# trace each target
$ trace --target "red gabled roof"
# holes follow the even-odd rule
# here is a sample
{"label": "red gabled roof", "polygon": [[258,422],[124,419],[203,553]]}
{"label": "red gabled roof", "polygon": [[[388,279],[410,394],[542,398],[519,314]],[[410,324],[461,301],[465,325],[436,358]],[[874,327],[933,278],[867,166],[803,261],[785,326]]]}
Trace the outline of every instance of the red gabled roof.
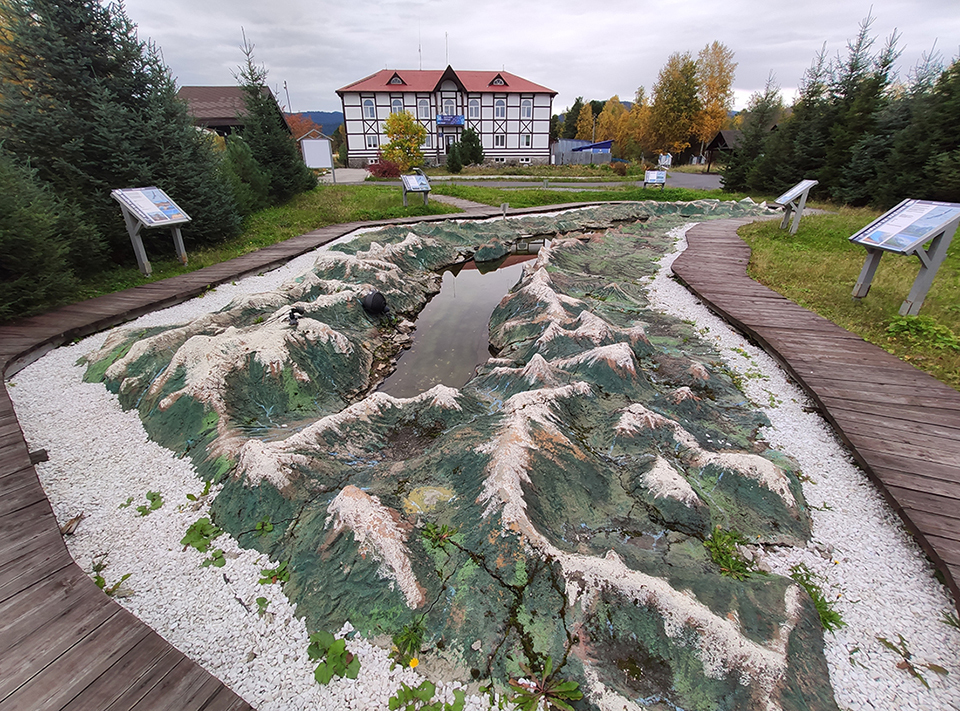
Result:
{"label": "red gabled roof", "polygon": [[[555,96],[557,92],[505,71],[455,71],[449,67],[445,70],[401,70],[385,69],[339,89],[335,92],[342,96],[343,92],[386,92],[390,91],[427,93],[435,91],[444,75],[454,74],[468,93],[492,92],[503,93],[548,93]],[[400,77],[404,84],[389,84],[394,75]],[[498,77],[503,78],[504,84],[495,86],[491,83]]]}

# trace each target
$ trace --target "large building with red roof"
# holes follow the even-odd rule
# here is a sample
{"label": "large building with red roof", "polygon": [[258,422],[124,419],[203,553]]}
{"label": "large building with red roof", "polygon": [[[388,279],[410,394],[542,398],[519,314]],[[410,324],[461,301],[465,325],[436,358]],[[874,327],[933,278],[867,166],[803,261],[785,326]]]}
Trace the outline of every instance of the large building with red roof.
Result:
{"label": "large building with red roof", "polygon": [[390,113],[406,110],[427,129],[427,139],[421,148],[428,164],[439,164],[445,161],[448,147],[458,140],[464,128],[472,128],[479,134],[487,163],[541,164],[550,162],[549,130],[553,98],[556,92],[505,71],[455,71],[449,66],[444,70],[383,70],[337,90],[342,102],[350,167],[364,167],[378,160],[380,147],[389,141],[384,132],[384,122]]}

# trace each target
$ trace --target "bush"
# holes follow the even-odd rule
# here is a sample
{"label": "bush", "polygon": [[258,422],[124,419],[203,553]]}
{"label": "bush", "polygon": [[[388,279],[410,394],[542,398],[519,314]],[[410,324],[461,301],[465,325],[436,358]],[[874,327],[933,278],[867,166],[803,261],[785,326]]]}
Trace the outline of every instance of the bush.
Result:
{"label": "bush", "polygon": [[38,180],[35,171],[19,166],[7,153],[0,153],[0,193],[5,197],[0,203],[0,251],[3,255],[0,265],[0,322],[37,313],[57,304],[71,293],[76,283],[70,262],[71,242],[76,234],[95,235],[92,229],[78,217],[77,211],[56,197],[53,192]]}
{"label": "bush", "polygon": [[459,143],[455,143],[449,146],[446,163],[446,169],[451,173],[458,174],[463,170],[463,165]]}
{"label": "bush", "polygon": [[368,170],[374,177],[383,178],[398,178],[400,175],[400,166],[394,162],[380,158],[379,162],[368,166]]}
{"label": "bush", "polygon": [[622,162],[614,162],[610,164],[612,172],[619,176],[626,176],[627,172],[627,164]]}
{"label": "bush", "polygon": [[226,147],[222,160],[222,167],[226,180],[232,191],[239,213],[245,217],[269,206],[269,178],[254,158],[250,148],[240,136],[233,135],[227,138]]}

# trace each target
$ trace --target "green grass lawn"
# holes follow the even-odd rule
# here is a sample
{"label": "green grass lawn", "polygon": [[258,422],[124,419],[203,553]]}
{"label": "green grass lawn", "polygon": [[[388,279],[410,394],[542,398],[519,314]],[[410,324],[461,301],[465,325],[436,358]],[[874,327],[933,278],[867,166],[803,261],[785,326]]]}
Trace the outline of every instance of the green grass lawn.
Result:
{"label": "green grass lawn", "polygon": [[919,259],[887,253],[882,259],[867,297],[857,300],[850,296],[866,256],[865,248],[848,242],[847,238],[881,214],[873,210],[841,208],[836,214],[804,215],[797,234],[792,236],[775,221],[753,223],[740,228],[739,233],[753,250],[748,272],[754,279],[792,300],[894,354],[955,388],[960,389],[960,268],[960,241],[954,241],[917,318],[898,316],[900,306],[908,294],[919,269]]}
{"label": "green grass lawn", "polygon": [[[601,190],[580,190],[516,189],[492,188],[470,185],[435,183],[432,186],[434,193],[457,197],[488,205],[497,206],[506,202],[513,208],[536,207],[564,203],[585,202],[654,200],[661,201],[689,201],[701,199],[738,200],[745,198],[746,194],[726,193],[719,190],[696,190],[680,188],[639,188],[634,185],[630,185]],[[758,201],[762,198],[753,198]]]}
{"label": "green grass lawn", "polygon": [[458,213],[459,209],[433,201],[426,208],[415,198],[409,207],[403,207],[400,186],[360,185],[322,185],[293,199],[285,205],[264,210],[249,217],[245,222],[242,235],[217,245],[192,249],[187,245],[189,264],[183,267],[174,257],[172,245],[168,254],[148,253],[153,271],[151,277],[144,277],[135,266],[117,267],[83,279],[72,301],[78,301],[186,273],[233,258],[328,225],[356,221],[451,213]]}

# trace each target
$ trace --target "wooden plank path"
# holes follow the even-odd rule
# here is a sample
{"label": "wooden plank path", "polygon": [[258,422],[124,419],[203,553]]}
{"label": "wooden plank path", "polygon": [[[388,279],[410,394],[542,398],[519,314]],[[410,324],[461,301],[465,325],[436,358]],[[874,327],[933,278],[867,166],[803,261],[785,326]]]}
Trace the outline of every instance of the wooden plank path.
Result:
{"label": "wooden plank path", "polygon": [[675,275],[715,312],[762,345],[804,388],[932,560],[943,573],[960,610],[960,392],[750,279],[746,273],[751,251],[735,232],[750,219],[732,219],[702,223],[687,231],[688,249],[672,264]]}
{"label": "wooden plank path", "polygon": [[[0,391],[0,710],[140,711],[168,709],[172,711],[238,711],[252,708],[223,684],[186,657],[112,599],[106,596],[72,560],[62,540],[54,514],[40,484],[4,383]],[[466,205],[468,213],[333,225],[204,269],[78,303],[48,313],[0,326],[0,373],[8,377],[57,346],[197,296],[209,287],[282,266],[292,259],[361,227],[463,218],[483,219],[503,214],[497,207]],[[563,209],[575,205],[558,205],[547,208],[512,209],[507,214],[520,215]]]}

